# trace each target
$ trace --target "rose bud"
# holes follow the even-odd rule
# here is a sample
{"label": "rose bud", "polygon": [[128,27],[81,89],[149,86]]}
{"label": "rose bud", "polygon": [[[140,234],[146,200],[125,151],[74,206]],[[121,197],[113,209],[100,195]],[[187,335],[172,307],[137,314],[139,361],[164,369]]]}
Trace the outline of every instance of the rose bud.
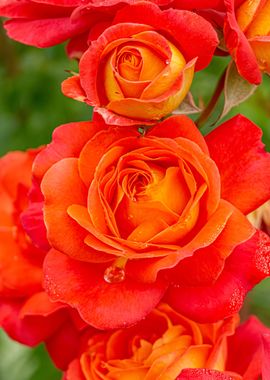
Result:
{"label": "rose bud", "polygon": [[171,9],[163,11],[157,6],[149,2],[140,2],[137,4],[128,6],[117,12],[111,26],[107,27],[96,40],[92,42],[89,48],[81,58],[79,68],[79,75],[69,78],[62,83],[62,90],[65,95],[94,106],[96,111],[100,113],[108,124],[125,125],[154,123],[170,113],[179,106],[187,94],[192,82],[194,70],[198,71],[206,67],[210,62],[218,42],[216,33],[210,23],[195,13]]}

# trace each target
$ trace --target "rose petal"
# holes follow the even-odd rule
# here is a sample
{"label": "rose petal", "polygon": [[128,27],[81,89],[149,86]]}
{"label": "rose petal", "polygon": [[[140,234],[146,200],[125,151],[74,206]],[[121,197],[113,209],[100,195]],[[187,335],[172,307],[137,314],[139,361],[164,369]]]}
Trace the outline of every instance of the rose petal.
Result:
{"label": "rose petal", "polygon": [[257,5],[256,13],[256,17],[252,20],[252,22],[245,33],[248,39],[249,38],[250,38],[258,36],[268,36],[270,31],[269,21],[270,13],[270,3],[266,0],[264,1],[260,1],[260,4]]}
{"label": "rose petal", "polygon": [[177,378],[176,380],[240,380],[242,379],[238,376],[232,377],[232,374],[228,373],[227,375],[226,373],[214,370],[201,368],[202,369],[184,369],[181,373]]}
{"label": "rose petal", "polygon": [[255,209],[270,198],[270,188],[268,184],[270,183],[270,154],[265,152],[263,143],[261,142],[262,130],[243,116],[239,115],[224,123],[205,137],[211,155],[219,169],[221,177],[221,196],[233,204],[244,213],[246,214]]}
{"label": "rose petal", "polygon": [[233,314],[241,308],[246,294],[250,289],[264,278],[270,274],[270,239],[263,232],[257,232],[251,239],[237,247],[226,261],[224,269],[215,283],[210,286],[205,286],[187,287],[179,285],[170,287],[166,296],[167,300],[180,312],[192,319],[202,322],[213,322]]}
{"label": "rose petal", "polygon": [[[0,324],[10,337],[15,340],[26,345],[33,346],[45,340],[58,329],[64,321],[66,317],[65,311],[63,310],[63,306],[58,303],[52,304],[45,293],[38,293],[28,300],[26,304],[24,305],[23,301],[11,301],[2,299],[0,303]],[[21,309],[23,306],[25,311],[21,314]]]}
{"label": "rose petal", "polygon": [[241,30],[244,32],[246,31],[255,15],[262,6],[264,2],[265,1],[258,0],[254,0],[251,2],[244,1],[236,10],[236,16],[238,24]]}
{"label": "rose petal", "polygon": [[147,285],[126,278],[123,282],[107,284],[103,278],[105,269],[104,265],[92,265],[71,259],[57,251],[51,250],[46,257],[44,266],[45,278],[45,287],[50,297],[55,301],[61,301],[67,303],[78,310],[82,318],[91,325],[97,328],[104,329],[118,328],[130,325],[140,320],[148,314],[158,304],[166,289],[166,284],[159,280],[155,284]]}
{"label": "rose petal", "polygon": [[85,22],[77,23],[72,23],[69,17],[64,17],[62,18],[34,19],[19,19],[9,20],[5,22],[4,26],[9,37],[23,43],[42,48],[49,47],[61,43],[67,39],[74,35],[79,34],[85,30]]}
{"label": "rose petal", "polygon": [[81,85],[80,81],[80,77],[76,75],[68,78],[62,82],[61,87],[62,92],[65,96],[69,97],[78,101],[85,102],[87,99],[86,94]]}
{"label": "rose petal", "polygon": [[[41,184],[41,188],[45,198],[44,209],[44,219],[47,226],[47,234],[50,244],[54,247],[66,253],[79,258],[83,258],[91,254],[91,250],[88,247],[81,244],[87,234],[80,226],[71,219],[67,213],[67,207],[74,203],[85,205],[87,197],[87,190],[79,177],[78,168],[78,160],[75,158],[65,158],[52,166],[46,173]],[[62,192],[64,187],[65,193]]]}
{"label": "rose petal", "polygon": [[71,13],[71,9],[66,8],[66,9],[61,6],[60,1],[55,1],[52,5],[48,2],[44,1],[35,1],[23,0],[19,1],[13,0],[5,0],[1,1],[0,8],[0,12],[1,16],[13,18],[41,19],[44,18],[54,18],[67,16]]}
{"label": "rose petal", "polygon": [[130,138],[134,136],[139,137],[139,133],[133,128],[125,127],[127,128],[119,128],[115,127],[108,130],[104,130],[97,133],[90,139],[88,141],[82,149],[81,149],[79,161],[79,170],[81,178],[87,187],[89,186],[93,179],[96,168],[103,156],[114,142],[126,137],[130,137]]}
{"label": "rose petal", "polygon": [[208,154],[208,150],[207,145],[204,138],[193,121],[185,115],[181,115],[177,116],[172,116],[157,124],[152,128],[151,128],[147,134],[147,136],[154,136],[159,137],[170,138],[174,139],[178,137],[183,137],[196,143],[201,148],[204,153]]}
{"label": "rose petal", "polygon": [[80,362],[79,360],[75,360],[70,363],[70,364],[67,371],[64,375],[63,380],[86,380],[85,377],[82,372]]}
{"label": "rose petal", "polygon": [[25,211],[20,214],[20,219],[23,227],[27,234],[31,239],[33,244],[45,252],[47,252],[50,247],[47,239],[47,235],[46,227],[44,223],[43,212],[43,202],[31,202],[29,206]]}
{"label": "rose petal", "polygon": [[250,44],[253,50],[256,55],[258,63],[260,70],[270,73],[270,36],[264,36],[262,37],[255,37],[251,39],[249,39]]}
{"label": "rose petal", "polygon": [[[0,231],[1,246],[0,255],[0,292],[1,296],[11,297],[13,296],[17,297],[28,296],[41,289],[41,283],[42,273],[41,264],[43,259],[43,255],[33,247],[20,247],[14,238],[14,231],[9,231],[5,232]],[[26,276],[24,273],[30,273]]]}
{"label": "rose petal", "polygon": [[192,60],[193,58],[198,57],[198,61],[196,63],[196,71],[204,68],[210,63],[213,53],[217,45],[218,41],[216,33],[210,23],[209,23],[203,18],[192,12],[173,9],[162,11],[155,4],[148,2],[139,2],[131,6],[127,6],[121,9],[117,14],[114,20],[114,24],[130,22],[146,24],[154,27],[156,30],[163,31],[170,34],[177,42],[177,46],[185,58],[187,62]]}
{"label": "rose petal", "polygon": [[80,347],[79,343],[80,339],[80,333],[75,327],[69,319],[60,325],[59,328],[46,342],[46,347],[55,365],[62,370],[65,370],[73,359],[79,354],[79,349]]}
{"label": "rose petal", "polygon": [[230,53],[235,61],[239,72],[241,76],[242,76],[251,83],[256,84],[260,84],[262,79],[261,73],[259,69],[256,57],[247,39],[244,34],[240,29],[235,17],[234,4],[234,0],[224,0],[227,10],[227,16],[225,20],[224,29],[224,33],[226,44],[228,48]]}
{"label": "rose petal", "polygon": [[[240,325],[233,336],[229,337],[228,342],[228,357],[227,366],[228,370],[234,371],[242,375],[244,379],[246,378],[255,379],[259,378],[262,373],[262,369],[265,363],[269,363],[270,357],[264,357],[263,342],[262,338],[264,334],[269,334],[270,330],[259,321],[255,316],[251,316],[244,324]],[[238,360],[236,358],[237,354]]]}

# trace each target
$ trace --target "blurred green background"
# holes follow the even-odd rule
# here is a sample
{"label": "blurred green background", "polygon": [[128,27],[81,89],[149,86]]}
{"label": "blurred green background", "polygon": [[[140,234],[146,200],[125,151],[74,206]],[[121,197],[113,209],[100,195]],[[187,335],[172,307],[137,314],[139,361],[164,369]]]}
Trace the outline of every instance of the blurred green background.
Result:
{"label": "blurred green background", "polygon": [[[76,70],[76,62],[69,61],[65,54],[64,45],[44,50],[23,46],[7,39],[4,34],[3,30],[0,30],[0,150],[1,156],[10,150],[24,149],[41,145],[49,142],[54,128],[61,124],[73,121],[89,120],[91,113],[90,108],[86,105],[64,97],[60,90],[60,82],[69,75],[65,70]],[[8,339],[3,332],[0,332],[0,380],[54,380],[61,379],[61,374],[53,367],[43,345],[32,350]],[[265,76],[263,84],[256,90],[255,94],[244,103],[232,110],[226,119],[238,113],[244,114],[261,127],[264,133],[264,142],[270,152],[270,78]],[[196,74],[192,89],[195,100],[201,104],[207,104],[218,80],[228,62],[227,58],[216,57],[207,69]],[[270,280],[265,280],[249,294],[242,312],[243,318],[254,312],[270,327]],[[214,120],[218,112],[218,108],[211,119]],[[206,126],[203,131],[209,130]]]}

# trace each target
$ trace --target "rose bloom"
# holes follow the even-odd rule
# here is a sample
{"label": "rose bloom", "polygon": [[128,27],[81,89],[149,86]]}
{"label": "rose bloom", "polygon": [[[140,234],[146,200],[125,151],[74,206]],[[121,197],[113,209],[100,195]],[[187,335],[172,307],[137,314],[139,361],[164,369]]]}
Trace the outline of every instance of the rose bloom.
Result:
{"label": "rose bloom", "polygon": [[[86,325],[79,317],[76,311],[59,303],[52,303],[42,288],[42,263],[46,252],[35,247],[24,230],[21,222],[21,218],[28,203],[28,191],[31,185],[31,167],[38,150],[32,150],[25,152],[10,152],[0,159],[0,325],[9,335],[12,339],[32,347],[40,342],[45,341],[50,354],[58,367],[65,369],[67,365],[77,353],[77,349],[72,342],[79,337]],[[59,347],[64,344],[67,351],[60,350],[63,355],[59,356]],[[34,215],[34,206],[31,210],[32,218]],[[44,240],[40,244],[44,246]]]}
{"label": "rose bloom", "polygon": [[227,319],[211,324],[199,324],[184,317],[166,304],[161,304],[145,319],[133,327],[109,332],[98,332],[90,337],[87,344],[82,347],[80,356],[71,363],[65,375],[63,380],[102,380],[107,379],[120,380],[155,380],[159,379],[168,380],[258,380],[260,375],[263,375],[262,379],[267,380],[269,373],[265,371],[265,366],[269,366],[270,352],[265,348],[270,347],[270,330],[262,325],[257,319],[253,317],[235,331],[239,319],[237,314]]}
{"label": "rose bloom", "polygon": [[227,11],[227,15],[224,32],[226,43],[230,53],[235,61],[239,72],[245,79],[254,84],[260,84],[262,77],[261,72],[270,74],[270,23],[269,19],[270,9],[270,0],[255,0],[257,1],[241,0],[236,1],[230,0],[225,0]]}
{"label": "rose bloom", "polygon": [[[19,1],[13,0],[0,0],[0,16],[4,16],[10,18],[4,25],[9,37],[26,44],[44,48],[56,45],[70,39],[67,50],[70,57],[77,58],[87,49],[89,42],[95,34],[95,30],[105,23],[111,22],[117,10],[128,4],[133,4],[139,1],[133,0],[72,0],[23,0]],[[191,10],[195,9],[218,8],[223,5],[221,0],[152,0],[151,2],[159,6],[163,9],[171,7],[178,9],[187,9]]]}
{"label": "rose bloom", "polygon": [[87,103],[95,107],[96,111],[100,113],[108,124],[119,125],[141,124],[158,120],[167,115],[177,108],[187,94],[192,82],[194,70],[198,71],[207,66],[211,59],[218,42],[216,34],[211,24],[195,13],[171,9],[163,11],[157,6],[151,3],[143,1],[137,4],[125,7],[117,12],[111,26],[106,28],[83,55],[79,65],[79,74],[64,81],[62,87],[63,93],[67,96]]}
{"label": "rose bloom", "polygon": [[[109,127],[100,120],[67,124],[55,130],[52,142],[37,157],[33,166],[35,181],[40,184],[44,200],[43,210],[48,240],[52,248],[46,256],[44,264],[44,287],[52,300],[65,303],[77,309],[84,320],[95,327],[103,329],[121,327],[133,324],[145,317],[163,297],[177,310],[188,317],[201,322],[212,322],[233,314],[240,309],[246,293],[257,283],[269,274],[269,237],[254,229],[243,214],[252,211],[269,198],[270,159],[261,142],[261,130],[243,116],[235,117],[212,132],[204,139],[193,122],[185,116],[170,117],[153,128],[142,137],[134,128]],[[36,245],[41,235],[36,232]]]}

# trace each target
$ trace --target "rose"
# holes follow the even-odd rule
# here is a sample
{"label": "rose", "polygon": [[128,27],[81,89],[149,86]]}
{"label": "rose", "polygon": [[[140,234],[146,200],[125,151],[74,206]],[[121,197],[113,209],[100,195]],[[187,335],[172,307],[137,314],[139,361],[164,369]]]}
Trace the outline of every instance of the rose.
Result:
{"label": "rose", "polygon": [[[65,375],[64,380],[81,380],[88,379],[90,375],[97,380],[105,379],[142,379],[146,378],[150,380],[158,379],[175,380],[184,368],[207,368],[224,371],[226,362],[226,346],[228,336],[233,334],[238,321],[238,315],[234,316],[225,321],[221,321],[214,324],[199,325],[177,313],[166,304],[161,304],[144,320],[140,322],[134,327],[110,332],[99,332],[90,338],[80,357],[71,363]],[[239,376],[233,378],[238,380]]]}
{"label": "rose", "polygon": [[84,320],[98,328],[116,328],[132,324],[140,320],[154,308],[163,296],[180,312],[200,322],[212,322],[223,318],[239,310],[246,294],[256,283],[269,274],[269,238],[262,233],[256,232],[241,212],[248,213],[269,198],[269,178],[270,174],[269,155],[263,151],[260,129],[244,117],[239,116],[227,122],[209,134],[205,141],[191,120],[180,116],[167,119],[142,136],[132,128],[109,127],[97,121],[90,123],[75,123],[59,127],[54,133],[52,142],[37,157],[33,167],[35,179],[40,184],[44,199],[44,218],[49,242],[52,247],[44,262],[45,288],[52,300],[64,302],[77,309]]}
{"label": "rose", "polygon": [[[27,194],[31,185],[31,168],[34,159],[39,150],[38,149],[25,152],[10,152],[0,159],[0,325],[13,339],[29,346],[45,341],[48,349],[57,366],[64,369],[77,353],[77,349],[73,344],[73,339],[78,339],[86,325],[79,317],[75,311],[60,304],[51,302],[42,287],[42,265],[45,252],[35,247],[26,233],[21,223],[21,218],[28,202]],[[59,345],[64,343],[67,349],[64,355],[59,356],[57,351]],[[31,212],[32,218],[35,212],[32,206]],[[44,240],[40,240],[42,244],[44,247]],[[69,344],[72,338],[72,345]]]}
{"label": "rose", "polygon": [[244,379],[257,380],[263,374],[263,380],[267,380],[269,373],[264,372],[264,367],[269,361],[269,354],[263,348],[263,344],[270,344],[270,330],[253,317],[247,322],[236,329],[238,322],[238,314],[227,319],[213,324],[198,324],[184,317],[165,304],[161,304],[144,320],[140,322],[134,327],[107,332],[98,332],[90,337],[87,344],[85,344],[79,357],[71,363],[65,375],[63,380],[85,380],[89,378],[97,380],[105,379],[145,379],[154,380],[158,379],[175,380],[240,380]]}
{"label": "rose", "polygon": [[230,53],[235,61],[239,72],[245,79],[254,84],[260,84],[262,77],[261,72],[270,73],[270,33],[269,18],[270,0],[262,0],[254,2],[246,0],[236,1],[234,7],[234,1],[230,0],[226,0],[227,14],[224,30],[225,40]]}
{"label": "rose", "polygon": [[170,9],[162,12],[157,5],[147,2],[141,2],[137,4],[128,6],[117,12],[111,27],[106,28],[102,34],[90,46],[80,60],[79,76],[74,76],[64,81],[61,89],[65,95],[95,106],[95,110],[101,114],[107,123],[116,125],[123,125],[152,123],[171,113],[182,102],[190,87],[193,77],[193,72],[204,68],[210,61],[217,43],[216,33],[210,23],[196,14],[190,12]]}
{"label": "rose", "polygon": [[[99,26],[104,24],[104,21],[111,22],[117,10],[128,4],[134,3],[134,0],[107,0],[106,2],[99,0],[86,1],[76,0],[69,0],[65,1],[61,0],[35,0],[34,2],[30,0],[17,1],[11,0],[6,0],[0,3],[0,15],[11,18],[11,20],[6,21],[4,25],[8,33],[9,37],[26,44],[41,47],[47,47],[56,45],[70,39],[67,49],[69,56],[75,58],[79,58],[83,52],[87,49],[88,41],[92,39],[92,35]],[[158,5],[163,9],[170,7],[178,9],[215,8],[219,6],[222,1],[204,0],[155,0],[152,2]]]}

